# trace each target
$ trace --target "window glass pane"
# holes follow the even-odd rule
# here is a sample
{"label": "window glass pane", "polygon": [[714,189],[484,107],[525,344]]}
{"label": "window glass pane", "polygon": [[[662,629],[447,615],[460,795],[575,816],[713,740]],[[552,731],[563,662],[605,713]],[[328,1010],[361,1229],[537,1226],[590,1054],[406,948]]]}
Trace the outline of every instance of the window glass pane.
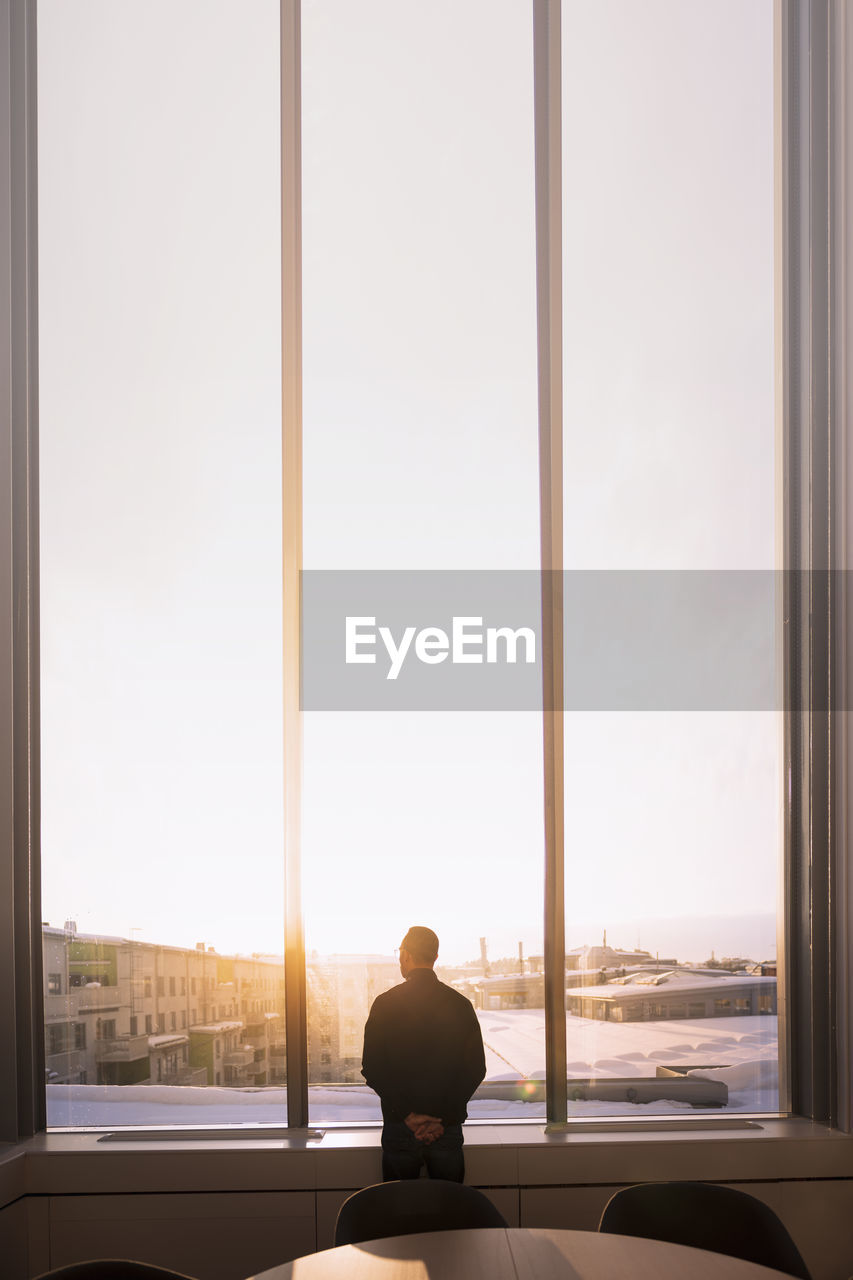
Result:
{"label": "window glass pane", "polygon": [[[622,653],[622,693],[606,705],[585,706],[581,694],[601,673],[567,664],[566,811],[567,1016],[570,1115],[724,1105],[735,1111],[776,1110],[778,1103],[775,909],[781,850],[782,725],[774,697],[736,700],[690,684],[691,647],[685,642],[661,673],[642,657],[646,634],[656,635],[657,659],[672,639],[661,601],[708,603],[712,590],[723,593],[706,635],[688,609],[684,632],[711,649],[727,634],[738,667],[744,618],[760,595],[764,645],[749,676],[773,690],[773,620],[778,516],[773,384],[773,173],[772,5],[766,0],[743,3],[607,0],[592,6],[567,0],[563,7],[564,447],[567,630],[577,625],[571,609],[584,599],[584,622],[600,646]],[[622,623],[607,630],[593,614],[606,600]]]}
{"label": "window glass pane", "polygon": [[[356,612],[368,613],[379,571],[395,570],[414,601],[421,600],[419,572],[434,571],[440,598],[453,571],[537,570],[538,528],[532,39],[530,7],[496,0],[375,0],[354,6],[341,0],[310,0],[303,6],[304,512],[306,592],[319,571],[335,570],[352,591]],[[441,709],[305,711],[304,720],[303,880],[308,956],[309,1073],[312,1119],[380,1118],[379,1102],[361,1079],[362,1032],[373,997],[401,979],[393,951],[411,924],[427,924],[440,936],[439,975],[467,993],[478,1009],[487,1050],[487,1083],[469,1109],[472,1117],[541,1112],[544,1043],[541,989],[543,836],[541,718],[531,710],[474,712],[443,704]],[[530,993],[508,1003],[486,984],[505,973],[513,990]]]}
{"label": "window glass pane", "polygon": [[145,0],[45,0],[39,6],[39,123],[42,832],[48,1121],[55,1125],[284,1121],[281,716],[279,120],[278,9],[274,0]]}

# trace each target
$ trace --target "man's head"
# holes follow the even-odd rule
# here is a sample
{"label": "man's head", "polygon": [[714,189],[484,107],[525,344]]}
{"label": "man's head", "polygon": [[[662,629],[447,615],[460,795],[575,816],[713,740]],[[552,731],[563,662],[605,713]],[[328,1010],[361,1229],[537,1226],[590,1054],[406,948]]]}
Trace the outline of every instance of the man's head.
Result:
{"label": "man's head", "polygon": [[414,968],[432,968],[437,957],[439,944],[437,935],[429,928],[422,926],[411,926],[401,943],[399,960],[401,973],[405,979]]}

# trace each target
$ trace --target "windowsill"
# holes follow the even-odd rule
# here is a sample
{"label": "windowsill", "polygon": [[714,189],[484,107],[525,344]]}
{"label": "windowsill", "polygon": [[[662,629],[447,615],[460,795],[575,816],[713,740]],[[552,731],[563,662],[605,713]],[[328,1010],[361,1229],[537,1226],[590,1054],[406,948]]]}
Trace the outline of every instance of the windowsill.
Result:
{"label": "windowsill", "polygon": [[[541,1126],[503,1124],[466,1126],[467,1180],[475,1185],[497,1187],[614,1184],[670,1178],[741,1182],[853,1177],[853,1137],[803,1119],[760,1119],[756,1128],[616,1128],[546,1134]],[[192,1192],[311,1191],[354,1188],[379,1180],[380,1129],[327,1129],[320,1141],[298,1136],[190,1141],[176,1141],[159,1135],[150,1141],[100,1143],[96,1132],[41,1134],[0,1154],[0,1206],[26,1195],[183,1193]]]}

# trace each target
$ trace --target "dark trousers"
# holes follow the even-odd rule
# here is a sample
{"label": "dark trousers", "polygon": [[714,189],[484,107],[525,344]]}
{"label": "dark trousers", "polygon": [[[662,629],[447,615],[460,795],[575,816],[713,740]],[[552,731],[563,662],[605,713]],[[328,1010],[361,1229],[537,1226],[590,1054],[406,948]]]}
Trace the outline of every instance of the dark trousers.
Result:
{"label": "dark trousers", "polygon": [[382,1134],[382,1171],[383,1181],[418,1178],[424,1164],[430,1177],[458,1182],[464,1182],[463,1136],[461,1124],[448,1126],[442,1136],[430,1144],[419,1142],[404,1122],[385,1122]]}

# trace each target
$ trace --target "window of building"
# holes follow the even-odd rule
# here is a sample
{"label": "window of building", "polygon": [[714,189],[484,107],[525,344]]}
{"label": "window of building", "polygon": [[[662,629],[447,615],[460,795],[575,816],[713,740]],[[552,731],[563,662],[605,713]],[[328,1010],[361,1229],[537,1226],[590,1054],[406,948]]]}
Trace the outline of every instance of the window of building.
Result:
{"label": "window of building", "polygon": [[69,1028],[64,1024],[49,1024],[46,1029],[46,1051],[49,1056],[59,1054],[65,1052],[68,1046],[69,1038]]}
{"label": "window of building", "polygon": [[150,1035],[153,1031],[153,1018],[151,1014],[145,1014],[145,1033]]}
{"label": "window of building", "polygon": [[102,1039],[107,1040],[115,1039],[116,1035],[116,1019],[104,1019],[101,1023],[100,1030]]}
{"label": "window of building", "polygon": [[133,1036],[137,1035],[138,1031],[138,1017],[135,1015],[131,1015],[130,1020],[130,1035]]}
{"label": "window of building", "polygon": [[58,973],[53,973],[48,975],[47,984],[47,991],[48,995],[62,995],[62,975]]}
{"label": "window of building", "polygon": [[173,996],[176,994],[176,981],[175,977],[169,977],[169,994]]}

